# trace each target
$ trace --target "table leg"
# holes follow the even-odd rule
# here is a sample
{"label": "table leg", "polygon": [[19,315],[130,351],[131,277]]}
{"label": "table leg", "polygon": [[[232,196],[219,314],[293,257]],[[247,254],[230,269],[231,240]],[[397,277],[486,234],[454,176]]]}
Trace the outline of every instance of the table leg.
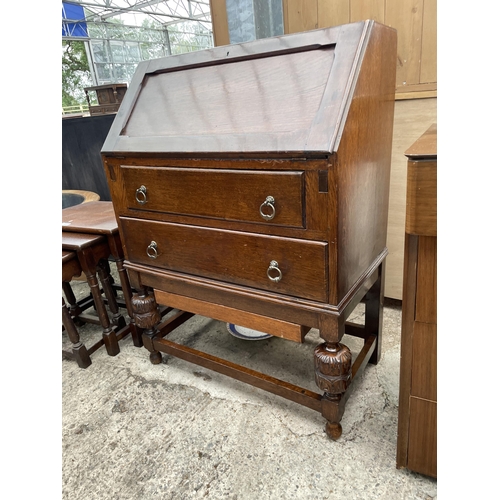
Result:
{"label": "table leg", "polygon": [[131,334],[134,346],[138,347],[142,347],[143,345],[142,337],[135,321],[132,304],[132,291],[127,272],[124,266],[124,258],[115,258],[116,263],[121,286],[129,318],[129,322],[131,329]]}
{"label": "table leg", "polygon": [[324,393],[321,403],[321,410],[322,414],[327,420],[325,430],[327,434],[331,439],[336,440],[342,435],[342,428],[340,422],[344,412],[345,400],[342,396],[346,391],[351,381],[351,372],[352,356],[348,347],[338,342],[324,342],[316,347],[314,351],[315,379],[317,385]]}
{"label": "table leg", "polygon": [[88,266],[83,263],[82,267],[87,277],[87,281],[89,285],[100,322],[103,328],[103,339],[108,355],[113,356],[117,355],[120,351],[115,332],[111,325],[100,290],[99,284],[95,272],[95,268]]}
{"label": "table leg", "polygon": [[385,259],[380,265],[378,269],[378,276],[377,280],[367,293],[365,299],[366,299],[365,310],[365,323],[366,339],[372,334],[377,337],[377,343],[374,351],[368,362],[374,365],[378,364],[382,351],[383,310],[384,300],[384,293]]}
{"label": "table leg", "polygon": [[62,281],[62,286],[65,297],[69,304],[69,311],[75,325],[80,326],[86,324],[77,317],[82,313],[82,309],[78,306],[76,298],[69,282]]}
{"label": "table leg", "polygon": [[62,298],[62,322],[65,328],[69,338],[72,343],[72,351],[79,368],[87,368],[92,363],[85,345],[80,340],[78,331],[72,319],[68,308],[65,302],[64,298]]}
{"label": "table leg", "polygon": [[137,327],[143,329],[143,337],[142,335],[143,344],[150,353],[150,360],[152,364],[157,364],[161,363],[162,357],[161,353],[154,348],[153,341],[157,333],[155,326],[160,322],[161,318],[159,309],[153,294],[149,293],[146,288],[142,288],[137,293],[132,295],[132,304],[135,323]]}
{"label": "table leg", "polygon": [[126,326],[125,319],[120,312],[110,278],[111,278],[109,270],[109,263],[105,260],[101,260],[97,266],[97,272],[101,281],[102,286],[106,297],[108,301],[109,308],[113,315],[111,320],[114,325],[119,329],[120,329]]}

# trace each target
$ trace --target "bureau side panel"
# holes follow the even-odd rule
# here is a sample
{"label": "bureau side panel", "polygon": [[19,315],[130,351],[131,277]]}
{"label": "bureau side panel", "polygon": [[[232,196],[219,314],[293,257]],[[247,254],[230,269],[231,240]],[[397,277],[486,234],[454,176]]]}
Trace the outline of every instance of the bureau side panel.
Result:
{"label": "bureau side panel", "polygon": [[332,176],[337,190],[338,283],[337,294],[340,301],[369,266],[386,248],[389,184],[393,129],[395,84],[396,78],[396,32],[384,26],[373,24],[361,61],[351,102],[338,148]]}

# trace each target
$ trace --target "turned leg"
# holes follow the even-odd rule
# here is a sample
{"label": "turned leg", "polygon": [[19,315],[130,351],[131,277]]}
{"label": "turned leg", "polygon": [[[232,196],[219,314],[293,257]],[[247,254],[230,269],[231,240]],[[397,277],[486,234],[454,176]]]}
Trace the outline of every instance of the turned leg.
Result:
{"label": "turned leg", "polygon": [[87,279],[94,301],[96,310],[101,324],[103,328],[103,339],[108,355],[113,356],[117,355],[120,351],[116,334],[111,325],[107,312],[105,308],[98,281],[96,275],[88,268],[88,274],[86,270]]}
{"label": "turned leg", "polygon": [[111,276],[109,270],[109,265],[108,261],[103,259],[97,264],[97,270],[103,289],[105,295],[107,299],[109,308],[112,314],[111,322],[119,329],[123,328],[126,324],[125,320],[120,312],[116,299],[115,292],[112,287]]}
{"label": "turned leg", "polygon": [[143,344],[150,353],[150,360],[152,364],[157,364],[161,363],[162,357],[160,352],[154,349],[153,341],[156,334],[155,326],[159,323],[161,316],[154,295],[148,293],[147,288],[143,288],[137,293],[132,296],[132,306],[136,327],[143,329]]}
{"label": "turned leg", "polygon": [[79,367],[86,368],[92,363],[90,357],[86,348],[80,340],[78,331],[72,319],[68,308],[66,305],[64,298],[62,298],[62,322],[65,328],[69,338],[72,343],[72,352]]}
{"label": "turned leg", "polygon": [[80,326],[85,325],[84,321],[80,320],[78,317],[82,312],[81,308],[78,306],[76,298],[69,282],[64,282],[63,280],[62,285],[63,291],[67,301],[69,304],[69,311],[75,325]]}
{"label": "turned leg", "polygon": [[134,346],[138,347],[142,347],[143,345],[142,337],[136,324],[134,317],[133,309],[132,304],[132,292],[130,282],[128,277],[127,272],[123,264],[124,260],[121,258],[116,258],[116,264],[124,298],[129,318],[129,322],[131,330],[131,334]]}
{"label": "turned leg", "polygon": [[342,428],[340,422],[344,412],[345,400],[343,396],[347,389],[351,381],[351,366],[352,356],[349,348],[342,344],[337,342],[326,342],[317,346],[314,351],[315,379],[317,385],[324,393],[321,403],[322,407],[322,414],[327,420],[325,431],[330,438],[336,440],[342,435]]}

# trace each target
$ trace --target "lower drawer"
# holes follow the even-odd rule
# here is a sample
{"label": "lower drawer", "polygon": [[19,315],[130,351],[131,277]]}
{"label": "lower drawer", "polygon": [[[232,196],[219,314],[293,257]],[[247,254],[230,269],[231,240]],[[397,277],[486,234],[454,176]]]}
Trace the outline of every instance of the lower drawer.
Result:
{"label": "lower drawer", "polygon": [[255,234],[128,218],[121,218],[121,222],[128,259],[136,263],[257,288],[327,303],[328,292],[327,251],[327,243],[260,235]]}

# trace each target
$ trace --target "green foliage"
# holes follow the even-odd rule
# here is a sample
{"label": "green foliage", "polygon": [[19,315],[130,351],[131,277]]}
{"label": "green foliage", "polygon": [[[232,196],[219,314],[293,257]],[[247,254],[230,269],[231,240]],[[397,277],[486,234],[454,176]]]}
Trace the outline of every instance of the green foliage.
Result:
{"label": "green foliage", "polygon": [[[167,52],[167,34],[161,24],[153,20],[145,19],[141,26],[126,26],[123,21],[115,18],[104,23],[100,22],[89,23],[88,27],[98,80],[118,79],[118,82],[129,82],[137,64],[142,60],[150,60],[165,56]],[[62,107],[87,104],[83,88],[93,85],[84,41],[62,40]],[[206,48],[212,46],[210,33],[208,29],[198,22],[184,22],[169,26],[168,36],[172,54],[178,54]],[[113,63],[113,72],[109,69]],[[90,97],[95,100],[92,92]]]}
{"label": "green foliage", "polygon": [[92,81],[87,57],[83,41],[76,41],[62,40],[62,106],[71,106],[86,103],[85,94],[83,88],[92,85]]}

